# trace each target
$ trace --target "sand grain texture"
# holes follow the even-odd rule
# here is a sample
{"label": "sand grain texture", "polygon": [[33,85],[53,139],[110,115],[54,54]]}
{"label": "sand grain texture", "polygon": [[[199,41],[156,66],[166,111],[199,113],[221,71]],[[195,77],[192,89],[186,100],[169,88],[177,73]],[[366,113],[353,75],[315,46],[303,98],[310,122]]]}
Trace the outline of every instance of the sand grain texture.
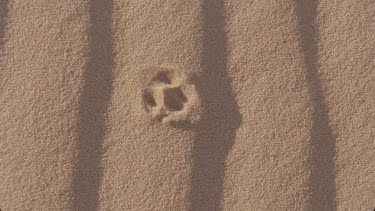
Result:
{"label": "sand grain texture", "polygon": [[31,2],[15,1],[1,2],[2,11],[8,11],[2,18],[1,35],[3,40],[1,48],[1,124],[0,135],[1,139],[0,190],[0,210],[64,210],[72,208],[72,179],[75,163],[77,139],[78,102],[82,81],[81,76],[85,68],[86,54],[86,7],[84,3],[52,1],[35,1]]}
{"label": "sand grain texture", "polygon": [[375,210],[375,2],[370,0],[361,1],[297,0],[292,1],[204,0],[183,1],[175,0],[122,0],[46,1],[0,0],[0,211],[18,210],[255,210]]}

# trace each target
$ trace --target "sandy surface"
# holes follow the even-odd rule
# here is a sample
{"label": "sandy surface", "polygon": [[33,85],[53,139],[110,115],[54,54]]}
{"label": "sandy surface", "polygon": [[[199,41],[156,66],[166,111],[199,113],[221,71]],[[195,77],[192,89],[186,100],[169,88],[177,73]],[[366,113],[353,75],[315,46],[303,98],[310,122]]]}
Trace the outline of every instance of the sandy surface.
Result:
{"label": "sandy surface", "polygon": [[345,0],[341,1],[317,0],[274,1],[224,0],[158,0],[154,1],[136,0],[46,1],[0,0],[0,211],[18,210],[284,210],[375,210],[375,2],[371,0]]}

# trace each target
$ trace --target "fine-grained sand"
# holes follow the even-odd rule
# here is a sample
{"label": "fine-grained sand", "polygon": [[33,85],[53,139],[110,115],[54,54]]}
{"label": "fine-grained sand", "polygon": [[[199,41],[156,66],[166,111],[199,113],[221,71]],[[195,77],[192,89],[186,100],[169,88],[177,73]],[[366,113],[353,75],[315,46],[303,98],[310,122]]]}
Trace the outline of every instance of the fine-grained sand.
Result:
{"label": "fine-grained sand", "polygon": [[297,0],[293,1],[203,0],[182,1],[176,0],[90,0],[78,1],[38,0],[32,1],[0,0],[0,210],[251,210],[375,210],[375,2],[371,0]]}

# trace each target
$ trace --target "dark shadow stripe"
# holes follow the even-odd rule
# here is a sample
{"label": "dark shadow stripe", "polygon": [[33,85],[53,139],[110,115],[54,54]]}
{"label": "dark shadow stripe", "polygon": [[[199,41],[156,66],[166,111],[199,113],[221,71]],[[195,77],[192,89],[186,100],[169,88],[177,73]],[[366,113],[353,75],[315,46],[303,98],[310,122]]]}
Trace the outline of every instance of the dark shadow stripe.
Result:
{"label": "dark shadow stripe", "polygon": [[316,26],[317,8],[318,3],[317,0],[296,0],[296,12],[298,20],[300,36],[300,42],[304,55],[304,60],[306,67],[306,75],[309,87],[308,86],[313,106],[312,121],[310,154],[309,161],[311,173],[309,184],[309,210],[336,210],[335,172],[334,171],[335,141],[329,121],[328,109],[318,73],[318,50],[317,44],[319,38]]}
{"label": "dark shadow stripe", "polygon": [[83,75],[84,83],[82,95],[79,100],[78,141],[78,153],[73,180],[74,210],[84,211],[89,210],[98,210],[99,202],[99,193],[102,177],[102,173],[101,160],[103,152],[103,143],[106,132],[106,126],[105,121],[112,91],[114,58],[112,32],[112,10],[113,4],[112,0],[91,0],[89,4],[90,25],[88,33],[89,39],[89,53],[87,67]]}
{"label": "dark shadow stripe", "polygon": [[9,0],[0,0],[0,56],[3,53],[4,39],[6,28],[7,22],[8,10]]}
{"label": "dark shadow stripe", "polygon": [[204,109],[201,120],[195,130],[196,134],[193,149],[193,164],[191,180],[190,210],[199,211],[221,210],[223,188],[226,166],[226,160],[229,152],[234,142],[236,131],[242,122],[242,118],[236,101],[233,95],[227,71],[227,62],[228,56],[225,13],[224,4],[222,0],[203,0],[202,4],[203,26],[203,43],[202,73],[194,79]]}

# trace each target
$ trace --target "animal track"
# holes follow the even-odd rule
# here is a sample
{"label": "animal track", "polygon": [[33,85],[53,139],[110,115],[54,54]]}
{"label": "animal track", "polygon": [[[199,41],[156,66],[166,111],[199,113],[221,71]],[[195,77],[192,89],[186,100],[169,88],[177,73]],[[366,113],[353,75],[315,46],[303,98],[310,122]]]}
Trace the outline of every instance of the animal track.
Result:
{"label": "animal track", "polygon": [[183,92],[182,92],[180,88],[167,88],[163,90],[164,98],[164,104],[168,110],[169,109],[171,111],[180,111],[183,109],[184,105],[187,101],[187,99]]}
{"label": "animal track", "polygon": [[153,109],[151,108],[156,106],[156,102],[154,97],[151,91],[149,90],[144,90],[143,92],[143,96],[142,96],[147,110],[150,111],[150,110]]}
{"label": "animal track", "polygon": [[163,72],[159,72],[153,79],[152,77],[151,83],[158,83],[171,84],[171,72],[169,71],[161,71]]}
{"label": "animal track", "polygon": [[[188,83],[189,82],[187,78],[170,69],[154,67],[155,68],[150,68],[144,71],[143,77],[145,77],[147,81],[144,82],[145,86],[142,92],[142,100],[146,111],[151,114],[151,117],[159,122],[170,123],[172,122],[187,121],[190,114],[189,113],[195,101],[196,97],[195,89],[193,85]],[[146,77],[151,74],[153,77]]]}

